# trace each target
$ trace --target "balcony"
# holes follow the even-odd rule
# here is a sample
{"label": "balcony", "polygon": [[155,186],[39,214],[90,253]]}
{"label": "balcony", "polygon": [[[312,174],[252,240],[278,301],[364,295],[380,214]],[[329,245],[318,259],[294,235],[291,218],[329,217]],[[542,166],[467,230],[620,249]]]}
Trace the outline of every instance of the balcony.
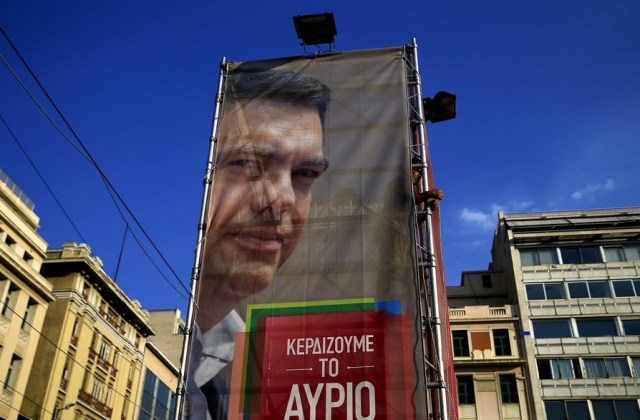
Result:
{"label": "balcony", "polygon": [[107,417],[111,417],[112,413],[112,408],[107,406],[106,404],[101,402],[90,394],[84,390],[80,390],[78,395],[78,399],[83,402],[87,404],[96,410],[100,413]]}
{"label": "balcony", "polygon": [[620,315],[636,313],[640,313],[640,298],[636,297],[625,297],[623,298],[607,298],[573,299],[529,301],[528,305],[530,310],[531,316],[584,315],[590,315],[613,314]]}
{"label": "balcony", "polygon": [[13,393],[10,389],[6,388],[3,387],[0,391],[0,402],[1,402],[9,406],[11,406],[12,399],[13,397]]}
{"label": "balcony", "polygon": [[502,320],[517,317],[517,309],[516,305],[508,305],[497,307],[492,307],[486,305],[482,306],[467,306],[460,308],[450,308],[449,310],[450,322],[462,321],[469,322],[469,321]]}
{"label": "balcony", "polygon": [[536,356],[604,354],[619,354],[640,353],[640,336],[612,336],[608,337],[575,337],[544,339],[535,339],[535,352]]}
{"label": "balcony", "polygon": [[640,393],[640,378],[585,378],[581,379],[552,379],[540,381],[543,398],[569,398],[573,397],[578,398],[605,397],[631,397],[636,398]]}
{"label": "balcony", "polygon": [[107,373],[115,377],[118,371],[114,366],[105,359],[100,356],[95,350],[89,348],[89,360],[96,362],[97,366]]}
{"label": "balcony", "polygon": [[618,262],[587,264],[562,264],[522,266],[522,274],[523,280],[557,280],[568,279],[572,280],[581,279],[592,279],[596,278],[605,279],[624,277],[636,277],[640,276],[640,265],[638,261],[629,261],[627,262]]}

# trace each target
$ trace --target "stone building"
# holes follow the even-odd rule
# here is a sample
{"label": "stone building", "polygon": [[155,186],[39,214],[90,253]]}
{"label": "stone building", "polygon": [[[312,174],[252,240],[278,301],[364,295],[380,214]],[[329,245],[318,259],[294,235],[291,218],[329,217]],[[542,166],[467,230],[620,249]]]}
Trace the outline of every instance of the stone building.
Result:
{"label": "stone building", "polygon": [[518,306],[509,303],[507,296],[505,278],[502,272],[483,271],[462,273],[462,285],[447,288],[458,398],[458,411],[460,420],[500,418],[504,420],[513,419],[531,419],[525,374],[525,362],[520,341],[521,333],[518,320]]}
{"label": "stone building", "polygon": [[[474,290],[461,306],[475,312],[487,310],[482,326],[496,325],[509,331],[509,342],[517,348],[526,363],[514,367],[517,381],[522,370],[521,382],[517,382],[519,395],[526,392],[531,418],[597,420],[640,419],[638,400],[640,393],[640,208],[619,209],[515,214],[500,213],[492,249],[492,261],[487,272],[466,273],[467,276],[480,276]],[[479,353],[474,346],[474,335],[468,335],[470,356],[458,356],[456,362],[456,374],[472,374],[474,381],[458,380],[458,389],[474,395],[476,403],[485,386],[479,378],[481,363],[472,362]],[[485,290],[485,285],[495,288],[492,284],[496,278],[504,278],[504,285],[499,286],[500,299]],[[472,318],[452,317],[452,330],[473,322]],[[497,316],[498,305],[503,303],[507,317]],[[450,288],[450,301],[452,307],[458,292]],[[492,353],[497,347],[494,326],[492,330]],[[460,412],[464,418],[467,402],[460,400]],[[454,337],[454,346],[463,347],[464,339]],[[452,315],[461,308],[451,308]]]}
{"label": "stone building", "polygon": [[32,370],[40,335],[48,305],[54,300],[52,286],[39,272],[46,255],[47,244],[36,231],[39,226],[39,218],[34,212],[34,204],[16,184],[0,168],[0,418],[9,420],[20,419],[20,408],[23,403],[29,375]]}
{"label": "stone building", "polygon": [[49,305],[42,331],[43,338],[38,345],[38,357],[34,362],[22,407],[24,415],[33,419],[48,419],[55,410],[59,419],[132,419],[137,411],[146,339],[154,332],[148,321],[148,314],[141,307],[140,303],[129,298],[104,271],[100,259],[92,255],[87,245],[68,242],[61,249],[49,250],[41,272],[53,285],[53,290],[56,300]]}

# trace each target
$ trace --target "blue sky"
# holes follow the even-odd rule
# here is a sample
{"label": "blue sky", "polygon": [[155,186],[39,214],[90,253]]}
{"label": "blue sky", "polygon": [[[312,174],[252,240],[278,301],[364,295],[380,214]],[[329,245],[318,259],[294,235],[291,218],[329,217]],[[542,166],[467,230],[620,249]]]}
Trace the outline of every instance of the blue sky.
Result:
{"label": "blue sky", "polygon": [[[331,1],[223,2],[192,0],[184,2],[154,1],[0,1],[0,23],[183,282],[189,284],[219,59],[250,60],[303,54],[290,17],[295,15],[333,11],[338,28],[337,49],[350,50],[402,45],[416,37],[425,96],[444,89],[458,95],[458,118],[429,126],[428,132],[437,185],[446,191],[442,207],[445,266],[448,284],[459,284],[461,271],[487,268],[498,209],[508,212],[622,207],[640,205],[640,177],[637,163],[640,149],[640,3],[635,0],[596,1],[588,0],[517,2],[504,0],[435,2]],[[22,90],[5,65],[0,65],[0,114],[10,126],[109,273],[114,274],[125,226],[94,169],[49,123]],[[0,125],[0,165],[35,202],[41,221],[40,233],[54,249],[66,241],[82,242],[5,128]],[[168,284],[146,259],[129,234],[117,280],[122,289],[149,309],[185,307],[187,301]],[[38,90],[3,38],[0,53],[34,93]],[[175,284],[173,275],[164,267],[164,274]]]}

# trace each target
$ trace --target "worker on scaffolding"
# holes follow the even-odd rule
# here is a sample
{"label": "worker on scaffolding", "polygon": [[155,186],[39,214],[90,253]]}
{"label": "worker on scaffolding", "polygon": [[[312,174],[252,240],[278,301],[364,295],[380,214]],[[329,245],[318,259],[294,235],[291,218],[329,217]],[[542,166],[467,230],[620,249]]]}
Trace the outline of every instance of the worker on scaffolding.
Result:
{"label": "worker on scaffolding", "polygon": [[408,214],[408,209],[410,202],[415,206],[424,203],[433,211],[437,209],[439,201],[444,198],[444,192],[440,189],[434,188],[423,192],[419,191],[422,175],[420,169],[414,165],[421,163],[414,160],[412,164],[412,177],[413,201],[409,195],[404,176],[398,176],[390,182],[385,191],[383,207],[377,235],[377,242],[380,255],[381,269],[377,284],[377,292],[378,298],[384,298],[399,297],[408,291],[407,285],[411,284],[411,263],[412,248],[411,221],[402,216]]}

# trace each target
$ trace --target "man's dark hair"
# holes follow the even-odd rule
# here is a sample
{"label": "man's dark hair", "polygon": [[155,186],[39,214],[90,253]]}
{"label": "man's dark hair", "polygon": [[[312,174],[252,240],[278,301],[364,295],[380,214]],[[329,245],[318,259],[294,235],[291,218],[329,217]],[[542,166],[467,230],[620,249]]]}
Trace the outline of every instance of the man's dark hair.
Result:
{"label": "man's dark hair", "polygon": [[237,69],[230,72],[227,76],[226,100],[232,101],[262,99],[285,103],[295,104],[312,108],[317,110],[323,126],[327,107],[330,100],[330,89],[317,78],[292,71],[264,70],[252,69]]}

